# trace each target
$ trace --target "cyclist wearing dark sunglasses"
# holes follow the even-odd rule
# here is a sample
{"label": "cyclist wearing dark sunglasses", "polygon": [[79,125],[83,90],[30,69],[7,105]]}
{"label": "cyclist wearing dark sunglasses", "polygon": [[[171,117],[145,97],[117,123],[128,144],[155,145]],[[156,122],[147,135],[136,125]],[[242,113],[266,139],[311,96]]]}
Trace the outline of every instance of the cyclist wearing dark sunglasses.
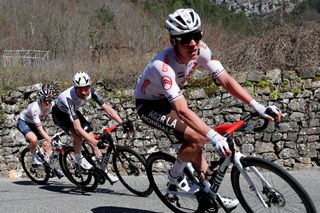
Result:
{"label": "cyclist wearing dark sunglasses", "polygon": [[[188,162],[192,162],[193,165],[205,178],[208,165],[203,153],[204,144],[209,141],[213,143],[215,151],[221,156],[225,157],[231,154],[226,139],[209,126],[197,115],[188,107],[187,102],[180,88],[184,86],[190,76],[194,72],[196,67],[200,65],[207,69],[212,78],[216,80],[232,95],[245,104],[252,106],[262,116],[272,120],[274,119],[265,114],[266,107],[254,100],[251,96],[234,78],[229,75],[220,62],[213,57],[210,49],[202,40],[201,21],[199,15],[192,9],[179,9],[169,15],[165,23],[170,35],[170,42],[172,46],[163,50],[151,60],[138,80],[135,90],[135,94],[137,111],[143,121],[152,126],[175,135],[182,144],[179,151],[177,159],[173,166],[168,172],[168,178],[171,183],[176,185],[179,190],[186,192],[194,193],[198,190],[196,186],[189,185],[184,175],[183,171]],[[223,198],[223,201],[229,209],[233,209],[239,204],[238,200]],[[277,120],[280,121],[281,113],[275,106],[268,106],[273,112],[277,114]]]}

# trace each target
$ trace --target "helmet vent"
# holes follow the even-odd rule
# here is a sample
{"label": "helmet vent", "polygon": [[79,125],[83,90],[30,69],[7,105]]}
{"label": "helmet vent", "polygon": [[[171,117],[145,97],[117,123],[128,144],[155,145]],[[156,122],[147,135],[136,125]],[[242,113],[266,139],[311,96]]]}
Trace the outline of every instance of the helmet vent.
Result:
{"label": "helmet vent", "polygon": [[182,16],[177,16],[176,19],[184,25],[187,25],[185,21],[180,17]]}

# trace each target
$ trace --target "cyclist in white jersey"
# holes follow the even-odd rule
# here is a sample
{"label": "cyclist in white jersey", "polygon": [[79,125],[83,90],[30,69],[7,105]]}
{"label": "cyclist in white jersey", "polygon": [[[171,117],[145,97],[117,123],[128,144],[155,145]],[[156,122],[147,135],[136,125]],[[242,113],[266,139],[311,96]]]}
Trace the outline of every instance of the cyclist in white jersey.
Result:
{"label": "cyclist in white jersey", "polygon": [[[78,163],[83,169],[89,169],[93,167],[81,154],[81,146],[84,138],[89,142],[95,153],[98,158],[102,158],[102,152],[96,147],[104,148],[104,145],[94,138],[94,136],[92,132],[93,130],[90,124],[78,110],[84,104],[92,98],[97,104],[101,106],[108,116],[114,120],[119,123],[123,122],[115,110],[104,101],[98,94],[95,89],[91,86],[91,82],[90,78],[88,74],[84,72],[79,72],[74,75],[73,82],[74,86],[67,89],[61,93],[58,97],[55,105],[52,110],[52,114],[54,123],[68,133],[70,132],[74,139],[73,143],[75,151],[75,156]],[[112,181],[115,182],[115,176],[111,178],[111,173],[109,176]]]}
{"label": "cyclist in white jersey", "polygon": [[[221,156],[225,157],[231,154],[226,139],[209,126],[197,115],[188,107],[187,102],[180,88],[184,85],[195,70],[198,65],[205,67],[212,78],[216,80],[230,93],[242,102],[251,106],[262,116],[272,120],[274,119],[265,113],[266,107],[254,100],[251,96],[235,79],[230,76],[219,61],[213,57],[210,49],[202,40],[201,21],[199,15],[192,9],[179,9],[169,16],[165,23],[170,35],[170,42],[172,46],[163,50],[150,61],[146,67],[143,73],[139,78],[135,88],[136,108],[141,119],[148,124],[174,135],[183,142],[178,154],[177,159],[173,166],[168,172],[168,178],[170,182],[176,185],[180,190],[192,193],[194,193],[198,190],[196,186],[190,186],[187,181],[183,173],[184,168],[188,162],[192,162],[193,166],[205,177],[208,166],[203,154],[203,150],[204,144],[210,140],[214,146],[215,151]],[[223,201],[230,210],[234,208],[240,203],[236,199],[223,198]],[[281,112],[274,106],[268,106],[277,115],[276,118],[279,122],[281,118]],[[207,187],[211,185],[206,181]]]}
{"label": "cyclist in white jersey", "polygon": [[29,148],[32,155],[32,159],[34,163],[38,164],[42,164],[41,160],[36,157],[36,144],[38,140],[45,139],[42,145],[45,151],[46,156],[48,159],[52,152],[51,147],[51,138],[48,134],[43,127],[42,123],[49,113],[50,113],[52,105],[52,91],[45,86],[39,91],[38,100],[33,102],[27,106],[27,108],[22,111],[19,116],[17,122],[17,126],[19,131],[24,135],[26,139],[29,143]]}

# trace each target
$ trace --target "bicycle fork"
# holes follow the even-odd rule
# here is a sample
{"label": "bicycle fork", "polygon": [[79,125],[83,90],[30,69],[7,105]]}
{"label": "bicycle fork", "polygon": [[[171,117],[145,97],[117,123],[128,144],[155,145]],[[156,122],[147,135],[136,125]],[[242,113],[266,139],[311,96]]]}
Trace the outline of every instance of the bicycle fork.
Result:
{"label": "bicycle fork", "polygon": [[[249,189],[254,192],[265,208],[267,208],[269,207],[267,203],[264,200],[261,194],[257,189],[255,185],[249,176],[247,172],[243,167],[240,159],[246,157],[242,154],[238,152],[235,152],[233,164],[236,166],[245,179],[249,186]],[[255,167],[251,166],[250,168],[249,166],[250,171],[263,183],[263,186],[265,186],[269,189],[272,190],[272,187],[263,176]]]}

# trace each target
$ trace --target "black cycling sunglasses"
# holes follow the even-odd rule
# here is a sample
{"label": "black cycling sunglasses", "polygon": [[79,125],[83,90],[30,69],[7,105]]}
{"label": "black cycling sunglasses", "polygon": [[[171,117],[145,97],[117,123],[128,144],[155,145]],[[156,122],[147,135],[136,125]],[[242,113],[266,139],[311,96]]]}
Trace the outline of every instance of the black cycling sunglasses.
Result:
{"label": "black cycling sunglasses", "polygon": [[189,44],[191,40],[193,40],[197,42],[201,40],[202,38],[202,32],[200,31],[195,31],[197,32],[187,33],[189,34],[180,35],[175,37],[181,44],[185,45]]}

